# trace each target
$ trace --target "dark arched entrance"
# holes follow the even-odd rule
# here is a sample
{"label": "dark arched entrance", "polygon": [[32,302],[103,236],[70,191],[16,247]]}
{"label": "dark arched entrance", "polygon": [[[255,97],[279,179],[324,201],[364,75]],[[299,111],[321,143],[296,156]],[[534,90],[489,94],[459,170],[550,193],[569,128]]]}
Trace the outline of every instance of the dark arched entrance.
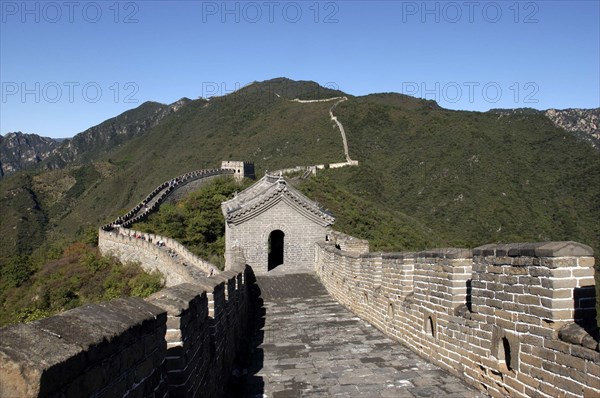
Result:
{"label": "dark arched entrance", "polygon": [[268,269],[269,271],[275,268],[280,265],[284,263],[284,239],[285,235],[283,231],[279,230],[275,230],[270,233],[268,241]]}

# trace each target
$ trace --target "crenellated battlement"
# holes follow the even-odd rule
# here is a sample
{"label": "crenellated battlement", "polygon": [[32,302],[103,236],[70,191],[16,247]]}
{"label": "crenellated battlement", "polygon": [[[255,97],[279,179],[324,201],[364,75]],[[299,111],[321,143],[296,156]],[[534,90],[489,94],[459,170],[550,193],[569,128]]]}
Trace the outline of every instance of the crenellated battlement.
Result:
{"label": "crenellated battlement", "polygon": [[[253,174],[253,164],[247,162],[225,161],[221,169],[211,169],[189,172],[169,180],[156,187],[145,199],[124,215],[119,217],[111,223],[100,228],[98,245],[101,253],[114,256],[123,262],[138,262],[145,270],[150,271],[159,270],[165,277],[166,286],[173,286],[180,283],[193,282],[195,277],[215,274],[219,272],[216,266],[198,257],[178,242],[171,238],[132,230],[127,228],[135,223],[146,219],[149,215],[158,210],[161,204],[172,199],[177,200],[184,194],[187,188],[197,189],[199,185],[218,176],[231,175],[235,177]],[[233,167],[242,167],[241,173]]]}
{"label": "crenellated battlement", "polygon": [[[0,396],[145,396],[164,397],[189,396],[222,397],[237,361],[247,354],[257,301],[254,271],[271,273],[267,253],[278,244],[271,244],[272,232],[277,229],[285,239],[279,246],[284,264],[274,264],[285,272],[312,272],[312,267],[332,297],[371,324],[429,360],[494,397],[596,397],[600,395],[600,355],[595,317],[594,256],[591,247],[575,242],[553,242],[485,245],[473,249],[441,248],[415,252],[390,253],[370,252],[369,242],[329,229],[334,218],[298,193],[292,194],[280,176],[265,179],[222,205],[229,221],[241,216],[258,221],[253,228],[244,228],[227,242],[227,270],[222,273],[171,238],[126,228],[147,216],[183,188],[219,175],[246,175],[247,162],[224,162],[221,169],[191,172],[161,184],[127,214],[99,229],[99,249],[124,261],[137,261],[148,271],[158,270],[164,274],[167,287],[147,299],[129,298],[96,305],[88,305],[23,325],[15,325],[0,329]],[[312,235],[307,233],[309,217],[320,222]],[[304,263],[294,263],[302,254]]]}
{"label": "crenellated battlement", "polygon": [[236,171],[231,168],[222,168],[220,169],[214,169],[198,170],[181,175],[164,182],[158,186],[137,205],[124,215],[117,218],[111,223],[101,227],[104,231],[109,231],[117,227],[128,227],[137,222],[144,220],[152,213],[158,210],[160,206],[164,202],[177,191],[189,184],[199,180],[204,180],[223,175],[234,175]]}
{"label": "crenellated battlement", "polygon": [[192,283],[185,283],[164,289],[145,300],[134,298],[119,299],[103,304],[86,305],[54,316],[29,323],[0,328],[0,397],[66,396],[71,397],[87,396],[110,397],[130,396],[151,397],[195,396],[214,397],[223,396],[237,359],[246,355],[247,345],[242,337],[251,327],[253,306],[250,292],[254,281],[251,269],[241,263],[216,278],[197,277]]}
{"label": "crenellated battlement", "polygon": [[199,276],[209,276],[219,273],[218,269],[212,264],[198,257],[177,241],[171,238],[155,234],[147,233],[125,228],[116,228],[110,231],[99,230],[98,247],[103,254],[115,256],[123,262],[139,262],[147,272],[158,271],[164,275],[167,288],[181,283],[192,282]]}
{"label": "crenellated battlement", "polygon": [[235,172],[226,168],[191,172],[165,182],[152,191],[143,201],[123,216],[99,229],[99,247],[102,253],[117,256],[122,262],[137,261],[147,271],[159,271],[165,276],[166,288],[145,300],[134,298],[120,299],[107,303],[83,306],[54,316],[22,325],[15,325],[0,329],[0,397],[24,396],[90,396],[109,397],[130,395],[162,397],[175,396],[198,396],[217,397],[223,395],[237,357],[244,354],[249,347],[242,335],[251,328],[253,306],[249,292],[254,280],[252,271],[246,264],[242,253],[234,253],[230,270],[221,273],[210,263],[199,258],[178,242],[168,237],[125,228],[145,218],[175,192],[188,184],[222,175],[231,175]]}
{"label": "crenellated battlement", "polygon": [[359,239],[335,232],[328,235],[328,241],[317,243],[316,272],[331,295],[358,315],[384,332],[402,342],[428,359],[461,377],[493,396],[590,397],[600,394],[600,358],[597,329],[591,326],[595,319],[594,257],[591,247],[574,242],[553,242],[482,246],[472,250],[456,248],[435,249],[414,253],[369,253],[364,251],[364,243],[356,250],[350,243]]}

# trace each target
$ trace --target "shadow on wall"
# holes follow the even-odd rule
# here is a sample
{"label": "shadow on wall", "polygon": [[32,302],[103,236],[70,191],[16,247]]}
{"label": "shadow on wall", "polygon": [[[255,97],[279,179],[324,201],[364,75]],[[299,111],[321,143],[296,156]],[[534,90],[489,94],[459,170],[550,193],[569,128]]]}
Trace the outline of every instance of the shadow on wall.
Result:
{"label": "shadow on wall", "polygon": [[596,286],[586,286],[584,287],[576,287],[573,291],[573,297],[574,319],[576,324],[580,326],[596,339],[597,342],[599,339],[599,331],[597,321],[597,312],[596,307],[592,304],[596,303]]}
{"label": "shadow on wall", "polygon": [[230,397],[263,397],[265,388],[263,377],[256,375],[263,369],[264,363],[264,352],[261,346],[264,341],[265,333],[264,331],[266,312],[261,290],[253,273],[249,273],[248,278],[249,286],[251,286],[250,297],[252,323],[246,334],[249,340],[246,345],[248,349],[238,360],[237,367],[235,368],[225,396]]}

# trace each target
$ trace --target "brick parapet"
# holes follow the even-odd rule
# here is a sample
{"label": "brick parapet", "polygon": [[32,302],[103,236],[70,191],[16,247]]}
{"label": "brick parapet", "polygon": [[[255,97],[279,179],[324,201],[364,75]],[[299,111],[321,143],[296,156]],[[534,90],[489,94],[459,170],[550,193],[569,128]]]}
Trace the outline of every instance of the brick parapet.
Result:
{"label": "brick parapet", "polygon": [[369,244],[368,240],[360,239],[342,233],[334,230],[327,230],[327,239],[337,246],[340,250],[363,254],[369,252]]}
{"label": "brick parapet", "polygon": [[[572,321],[593,320],[593,254],[587,246],[572,242],[557,242],[505,245],[488,245],[473,249],[438,249],[415,253],[353,253],[337,249],[333,241],[317,243],[315,270],[331,295],[355,313],[390,336],[399,340],[420,354],[493,396],[580,397],[593,397],[600,395],[600,355],[598,348],[597,333],[592,335]],[[379,282],[376,268],[382,266],[381,289],[374,288]]]}
{"label": "brick parapet", "polygon": [[166,352],[165,336],[167,315],[163,310],[141,299],[128,298],[97,305],[88,305],[65,312],[56,316],[25,324],[16,325],[0,329],[0,397],[63,396],[95,396],[104,397],[122,396],[128,392],[133,395],[163,397],[167,395],[166,376],[161,366]]}
{"label": "brick parapet", "polygon": [[0,397],[67,396],[87,396],[110,397],[128,395],[150,397],[166,397],[191,396],[218,397],[223,395],[239,353],[246,349],[248,343],[245,333],[251,320],[251,307],[249,289],[252,282],[251,268],[238,264],[218,278],[199,278],[194,281],[167,288],[144,300],[137,298],[118,299],[108,303],[83,306],[57,315],[27,324],[15,325],[0,329]]}
{"label": "brick parapet", "polygon": [[[123,262],[138,262],[147,272],[158,271],[164,275],[167,287],[183,283],[193,283],[195,279],[218,272],[215,266],[199,258],[173,239],[153,234],[149,234],[121,228],[110,231],[99,230],[98,246],[102,254],[114,256]],[[164,246],[159,247],[156,242],[164,242]],[[168,253],[170,248],[172,252]]]}
{"label": "brick parapet", "polygon": [[158,209],[163,202],[176,192],[190,183],[198,180],[211,178],[222,175],[235,175],[234,170],[230,169],[206,169],[189,172],[164,182],[158,186],[139,203],[127,213],[122,216],[120,216],[111,223],[101,227],[104,231],[109,231],[118,226],[127,228],[136,222],[142,221],[149,215]]}

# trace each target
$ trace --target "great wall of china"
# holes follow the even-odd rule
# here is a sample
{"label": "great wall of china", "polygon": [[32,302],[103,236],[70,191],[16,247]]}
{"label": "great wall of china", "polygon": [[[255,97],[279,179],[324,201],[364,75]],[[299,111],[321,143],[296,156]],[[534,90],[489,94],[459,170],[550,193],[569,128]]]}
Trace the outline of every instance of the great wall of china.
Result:
{"label": "great wall of china", "polygon": [[554,242],[496,245],[487,245],[472,249],[447,248],[414,253],[370,253],[368,242],[332,231],[327,241],[318,243],[315,270],[320,280],[333,297],[363,319],[434,363],[460,377],[494,397],[596,397],[600,395],[600,356],[595,318],[594,258],[591,247],[574,242]]}
{"label": "great wall of china", "polygon": [[[358,166],[358,161],[350,158],[348,143],[344,128],[342,124],[334,114],[333,112],[338,105],[348,100],[348,97],[333,97],[333,98],[314,100],[301,100],[297,98],[289,101],[302,104],[305,103],[319,103],[335,101],[329,110],[329,116],[331,121],[334,122],[341,134],[344,153],[346,162],[331,163],[326,165],[322,164],[307,166],[299,166],[273,171],[272,174],[280,174],[284,175],[299,172],[303,173],[303,179],[307,178],[310,174],[316,174],[318,170],[329,168],[333,169],[351,166]],[[276,92],[275,94],[280,97]]]}
{"label": "great wall of china", "polygon": [[[593,253],[590,247],[574,242],[553,242],[529,244],[488,245],[473,249],[439,249],[416,253],[370,253],[368,242],[330,230],[326,239],[316,244],[315,272],[332,297],[383,332],[492,396],[571,397],[596,397],[600,392],[600,357],[597,334],[591,335],[586,329],[595,316]],[[22,325],[14,325],[0,330],[1,396],[86,396],[200,396],[221,397],[239,355],[247,347],[249,325],[252,321],[252,270],[245,265],[243,254],[239,252],[229,270],[208,277],[210,264],[201,262],[184,266],[168,256],[159,257],[156,239],[166,241],[171,249],[178,246],[168,238],[144,234],[144,238],[134,237],[138,232],[126,230],[131,236],[121,235],[113,223],[100,229],[100,245],[125,245],[123,252],[148,264],[157,255],[164,264],[155,269],[182,270],[196,268],[195,272],[167,272],[169,287],[145,300],[132,298],[96,305],[88,305],[48,318]],[[154,208],[177,187],[163,184],[144,201]],[[125,216],[115,220],[123,225],[148,214],[139,212],[146,204],[141,203]],[[210,171],[193,175],[235,175],[234,170]]]}
{"label": "great wall of china", "polygon": [[144,219],[179,190],[194,189],[204,182],[218,176],[242,177],[254,172],[246,162],[223,162],[223,168],[190,172],[161,184],[129,212],[99,229],[99,248],[105,254],[115,256],[124,262],[137,261],[148,271],[158,270],[165,277],[166,288],[144,300],[137,298],[118,299],[107,303],[83,306],[45,319],[0,329],[0,397],[66,396],[70,397],[91,396],[106,397],[129,396],[149,397],[200,396],[223,396],[235,362],[248,348],[247,330],[252,329],[253,309],[250,290],[254,276],[241,255],[232,256],[233,262],[227,271],[220,272],[211,264],[199,258],[171,238],[137,231],[127,228]]}
{"label": "great wall of china", "polygon": [[250,171],[246,162],[223,162],[221,169],[201,170],[190,172],[165,182],[158,186],[143,200],[126,214],[119,217],[111,223],[100,228],[98,244],[101,252],[115,256],[123,262],[139,262],[147,272],[158,271],[162,273],[167,287],[173,286],[181,283],[192,282],[199,276],[210,276],[218,272],[217,268],[212,264],[196,256],[178,242],[168,237],[136,231],[128,228],[133,224],[145,219],[159,208],[161,204],[175,196],[182,196],[182,191],[189,191],[197,188],[202,184],[216,177],[223,176],[232,176],[239,179],[244,177],[244,172],[248,175],[253,175],[253,167]]}
{"label": "great wall of china", "polygon": [[[591,247],[575,242],[557,242],[487,245],[472,249],[455,248],[437,249],[414,253],[371,253],[368,242],[329,229],[324,239],[314,244],[315,259],[313,272],[333,298],[380,331],[492,397],[600,397],[600,356],[595,318],[594,256]],[[220,169],[191,172],[161,184],[128,213],[99,229],[99,246],[103,253],[110,253],[126,261],[138,261],[148,270],[158,270],[165,276],[166,288],[146,299],[130,298],[80,307],[49,318],[0,329],[0,397],[64,396],[129,397],[224,397],[234,369],[243,368],[257,317],[254,272],[245,260],[243,247],[232,249],[226,271],[218,272],[213,265],[195,256],[172,238],[130,230],[131,226],[158,209],[162,202],[217,176],[241,178],[254,172],[245,162],[224,162]],[[342,132],[347,165],[352,165],[343,128],[332,113],[337,101],[329,113]]]}

